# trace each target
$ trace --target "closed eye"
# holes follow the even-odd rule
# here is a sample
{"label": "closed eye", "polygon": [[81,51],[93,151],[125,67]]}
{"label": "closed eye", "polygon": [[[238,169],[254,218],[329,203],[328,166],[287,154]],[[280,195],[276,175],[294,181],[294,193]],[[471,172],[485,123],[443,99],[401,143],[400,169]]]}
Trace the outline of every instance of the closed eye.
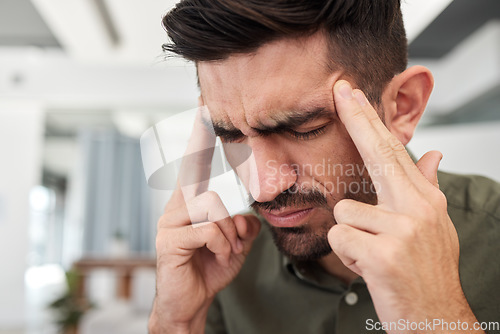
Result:
{"label": "closed eye", "polygon": [[[310,131],[305,132],[301,132],[287,129],[285,132],[289,135],[295,139],[302,140],[310,140],[315,138],[319,136],[325,132],[327,127],[330,124],[327,124],[320,127]],[[222,142],[227,143],[231,143],[238,142],[244,139],[246,137],[239,131],[219,131],[224,133],[219,134]],[[271,133],[266,131],[262,131],[261,135],[265,136],[273,133]]]}
{"label": "closed eye", "polygon": [[215,133],[216,135],[220,137],[221,141],[227,143],[231,143],[241,141],[245,136],[241,131],[234,129],[236,130],[229,130],[219,127],[215,127],[214,125]]}
{"label": "closed eye", "polygon": [[313,139],[324,133],[328,124],[325,125],[313,130],[305,132],[300,132],[292,130],[287,130],[288,134],[297,139],[302,140],[308,140]]}

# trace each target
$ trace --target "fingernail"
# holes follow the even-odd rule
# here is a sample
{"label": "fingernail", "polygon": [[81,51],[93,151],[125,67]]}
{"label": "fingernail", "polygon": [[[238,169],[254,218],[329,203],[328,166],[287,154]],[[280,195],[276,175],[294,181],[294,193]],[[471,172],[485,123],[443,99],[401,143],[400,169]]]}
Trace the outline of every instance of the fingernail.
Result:
{"label": "fingernail", "polygon": [[365,95],[360,91],[356,91],[354,94],[354,96],[359,104],[362,106],[364,106],[368,103],[367,102]]}
{"label": "fingernail", "polygon": [[339,88],[339,92],[342,97],[347,100],[351,100],[353,96],[352,91],[352,89],[349,83],[345,82],[347,83],[343,83]]}

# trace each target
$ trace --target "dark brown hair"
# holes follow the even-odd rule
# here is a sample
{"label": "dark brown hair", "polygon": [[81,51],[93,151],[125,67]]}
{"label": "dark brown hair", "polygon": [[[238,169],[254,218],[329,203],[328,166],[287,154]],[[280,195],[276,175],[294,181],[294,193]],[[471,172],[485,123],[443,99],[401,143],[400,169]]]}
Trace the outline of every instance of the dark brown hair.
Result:
{"label": "dark brown hair", "polygon": [[181,0],[163,19],[163,24],[172,42],[163,45],[163,50],[169,53],[174,53],[194,62],[205,61],[224,60],[233,54],[254,52],[264,44],[283,38],[306,37],[322,30],[327,37],[332,63],[332,68],[343,69],[367,95],[372,102],[379,103],[382,91],[393,76],[405,70],[407,65],[407,43],[400,6],[400,0],[214,0]]}

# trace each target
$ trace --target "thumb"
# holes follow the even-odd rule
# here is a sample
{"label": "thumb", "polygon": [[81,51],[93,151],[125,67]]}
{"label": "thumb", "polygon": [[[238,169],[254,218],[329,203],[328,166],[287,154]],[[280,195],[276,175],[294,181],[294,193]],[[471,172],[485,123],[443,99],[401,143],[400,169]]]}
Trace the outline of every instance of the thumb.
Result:
{"label": "thumb", "polygon": [[259,219],[255,216],[251,214],[245,215],[235,215],[233,218],[237,231],[239,239],[242,241],[243,245],[244,253],[248,253],[250,250],[253,242],[259,233],[261,227],[261,223]]}
{"label": "thumb", "polygon": [[437,171],[441,160],[443,156],[441,152],[437,151],[429,151],[422,156],[416,164],[420,171],[428,181],[436,187],[439,188],[437,176]]}

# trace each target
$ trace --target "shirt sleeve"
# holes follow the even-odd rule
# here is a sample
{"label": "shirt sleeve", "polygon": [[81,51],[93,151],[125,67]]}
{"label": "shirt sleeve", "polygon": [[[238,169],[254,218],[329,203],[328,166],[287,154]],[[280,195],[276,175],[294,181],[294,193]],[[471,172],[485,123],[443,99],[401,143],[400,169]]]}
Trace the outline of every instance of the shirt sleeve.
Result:
{"label": "shirt sleeve", "polygon": [[208,312],[205,330],[205,334],[227,334],[227,331],[225,327],[223,316],[220,303],[218,297],[216,296],[209,309]]}

